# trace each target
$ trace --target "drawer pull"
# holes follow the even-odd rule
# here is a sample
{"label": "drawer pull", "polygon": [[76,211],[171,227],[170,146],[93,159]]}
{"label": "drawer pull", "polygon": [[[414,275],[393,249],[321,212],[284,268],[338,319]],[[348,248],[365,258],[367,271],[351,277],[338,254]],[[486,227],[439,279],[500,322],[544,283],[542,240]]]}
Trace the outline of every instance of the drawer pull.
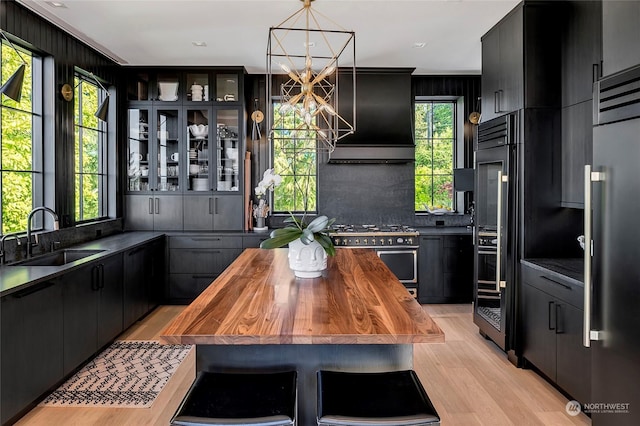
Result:
{"label": "drawer pull", "polygon": [[572,290],[572,288],[570,286],[555,280],[548,277],[544,276],[541,275],[540,277],[546,280],[562,287],[568,290]]}
{"label": "drawer pull", "polygon": [[219,241],[222,239],[217,237],[215,237],[217,238],[207,237],[192,237],[191,240],[196,241]]}

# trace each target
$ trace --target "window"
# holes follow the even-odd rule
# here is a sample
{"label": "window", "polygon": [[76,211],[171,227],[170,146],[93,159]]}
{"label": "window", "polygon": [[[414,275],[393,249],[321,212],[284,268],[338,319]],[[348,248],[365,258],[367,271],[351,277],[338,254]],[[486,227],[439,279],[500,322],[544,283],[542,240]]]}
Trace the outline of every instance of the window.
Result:
{"label": "window", "polygon": [[[24,231],[27,227],[27,216],[34,206],[43,205],[42,118],[42,68],[41,60],[30,52],[20,49],[20,54],[26,62],[21,101],[18,103],[3,95],[1,100],[0,119],[0,148],[1,166],[0,175],[1,201],[1,234]],[[22,61],[10,45],[3,40],[1,44],[1,77],[2,84],[17,70]]]}
{"label": "window", "polygon": [[453,194],[453,173],[456,142],[456,101],[444,100],[416,100],[414,112],[415,116],[415,141],[416,145],[415,164],[415,211],[420,212],[442,208],[454,210],[455,206]]}
{"label": "window", "polygon": [[106,124],[100,120],[94,115],[106,94],[98,85],[78,74],[75,79],[75,109],[74,113],[75,143],[75,223],[99,219],[107,216],[107,139]]}
{"label": "window", "polygon": [[[317,189],[317,159],[316,146],[317,142],[312,132],[299,139],[293,139],[287,130],[274,130],[273,162],[275,171],[282,177],[282,183],[273,191],[273,213],[298,212],[314,212],[318,209],[316,203]],[[291,109],[280,113],[281,103],[274,103],[273,109],[274,113],[273,122],[277,123],[283,120],[288,124],[281,127],[293,128],[297,127],[298,123],[302,123],[302,118]]]}

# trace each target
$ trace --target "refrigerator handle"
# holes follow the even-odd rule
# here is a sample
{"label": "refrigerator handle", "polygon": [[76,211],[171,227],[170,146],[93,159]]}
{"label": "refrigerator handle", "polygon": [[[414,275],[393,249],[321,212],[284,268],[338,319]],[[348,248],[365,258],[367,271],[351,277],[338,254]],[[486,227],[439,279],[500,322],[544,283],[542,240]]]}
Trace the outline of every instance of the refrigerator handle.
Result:
{"label": "refrigerator handle", "polygon": [[592,261],[593,251],[592,228],[592,207],[593,203],[592,196],[592,181],[604,181],[604,174],[600,172],[592,172],[592,165],[585,165],[584,174],[584,236],[585,240],[584,247],[584,300],[583,339],[583,347],[590,347],[591,340],[601,340],[602,332],[595,330],[591,330],[592,289]]}
{"label": "refrigerator handle", "polygon": [[506,281],[501,280],[501,267],[502,245],[502,216],[503,194],[503,183],[508,182],[508,176],[503,174],[501,170],[498,173],[497,201],[496,232],[496,237],[497,241],[496,248],[496,286],[495,291],[500,293],[500,289],[506,287]]}

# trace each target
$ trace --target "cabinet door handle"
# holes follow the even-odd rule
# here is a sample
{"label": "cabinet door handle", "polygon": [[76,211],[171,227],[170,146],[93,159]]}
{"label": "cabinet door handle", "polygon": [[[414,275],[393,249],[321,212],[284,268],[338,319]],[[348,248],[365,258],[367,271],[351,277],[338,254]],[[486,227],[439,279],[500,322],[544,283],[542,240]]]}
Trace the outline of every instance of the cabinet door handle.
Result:
{"label": "cabinet door handle", "polygon": [[195,274],[191,276],[193,277],[191,278],[196,279],[209,279],[217,277],[214,275],[202,275],[204,274],[196,275]]}
{"label": "cabinet door handle", "polygon": [[498,113],[500,112],[499,107],[499,93],[498,91],[494,91],[494,113]]}
{"label": "cabinet door handle", "polygon": [[600,64],[596,63],[592,65],[592,83],[594,83],[599,80],[599,74],[600,76],[599,69],[599,65]]}
{"label": "cabinet door handle", "polygon": [[213,198],[214,214],[217,215],[218,213],[218,202],[217,197],[215,197]]}
{"label": "cabinet door handle", "polygon": [[209,201],[209,213],[210,215],[213,214],[213,210],[212,203],[213,205],[213,200],[210,196]]}
{"label": "cabinet door handle", "polygon": [[155,198],[155,214],[159,214],[159,198]]}
{"label": "cabinet door handle", "polygon": [[99,278],[99,265],[96,265],[92,267],[91,272],[91,288],[93,291],[97,291],[100,289]]}
{"label": "cabinet door handle", "polygon": [[22,298],[38,292],[54,285],[56,283],[54,282],[50,281],[46,282],[34,285],[29,288],[22,291],[17,292],[13,294],[14,299],[15,298]]}
{"label": "cabinet door handle", "polygon": [[553,324],[552,326],[552,311],[554,315],[557,312],[551,307],[555,304],[554,303],[553,301],[549,301],[548,304],[548,329],[551,330],[555,330],[557,324],[556,323],[557,319],[554,319]]}
{"label": "cabinet door handle", "polygon": [[561,305],[556,303],[555,308],[555,312],[556,330],[556,334],[560,334],[564,333],[564,330],[562,326],[562,322]]}
{"label": "cabinet door handle", "polygon": [[153,214],[153,199],[151,196],[149,199],[149,214]]}
{"label": "cabinet door handle", "polygon": [[546,276],[541,275],[540,278],[544,279],[548,281],[564,288],[568,290],[572,290],[572,288],[570,286],[555,280]]}

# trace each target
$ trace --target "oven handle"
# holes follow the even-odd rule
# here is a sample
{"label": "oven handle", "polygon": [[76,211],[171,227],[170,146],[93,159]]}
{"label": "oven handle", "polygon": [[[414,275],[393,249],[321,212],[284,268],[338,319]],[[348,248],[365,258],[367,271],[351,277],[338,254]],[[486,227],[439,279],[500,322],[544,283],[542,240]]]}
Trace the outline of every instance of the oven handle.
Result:
{"label": "oven handle", "polygon": [[502,216],[503,194],[503,183],[508,182],[508,176],[503,174],[501,170],[498,173],[497,203],[497,210],[496,237],[497,241],[496,250],[496,292],[500,292],[500,288],[506,288],[506,281],[501,280],[502,235]]}

